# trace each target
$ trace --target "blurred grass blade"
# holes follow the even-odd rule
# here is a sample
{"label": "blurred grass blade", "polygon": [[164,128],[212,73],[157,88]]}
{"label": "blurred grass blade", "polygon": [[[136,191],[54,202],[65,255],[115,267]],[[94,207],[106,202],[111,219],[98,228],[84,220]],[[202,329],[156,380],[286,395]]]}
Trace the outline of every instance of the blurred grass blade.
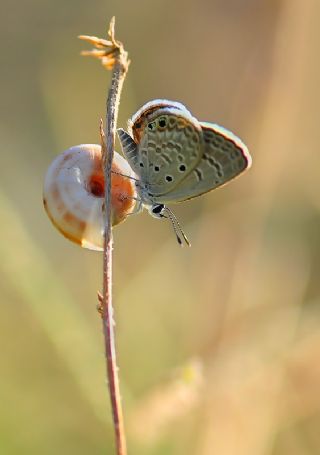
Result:
{"label": "blurred grass blade", "polygon": [[[103,355],[100,349],[99,338],[100,333],[94,333],[78,307],[65,288],[51,269],[47,260],[24,228],[24,223],[7,198],[0,192],[0,213],[1,235],[0,249],[1,261],[0,268],[6,279],[14,289],[21,296],[21,300],[26,303],[37,318],[52,343],[56,349],[59,356],[69,369],[83,394],[84,399],[88,401],[97,417],[105,422],[107,414],[106,410],[107,400],[100,398],[105,396],[103,382],[104,372]],[[91,303],[94,312],[95,297],[93,294]]]}

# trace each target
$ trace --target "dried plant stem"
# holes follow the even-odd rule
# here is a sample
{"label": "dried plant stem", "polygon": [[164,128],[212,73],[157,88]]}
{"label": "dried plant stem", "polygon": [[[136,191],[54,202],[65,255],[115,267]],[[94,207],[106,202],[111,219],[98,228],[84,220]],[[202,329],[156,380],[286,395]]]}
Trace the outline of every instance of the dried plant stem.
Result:
{"label": "dried plant stem", "polygon": [[115,132],[120,96],[125,74],[121,63],[116,63],[113,73],[111,87],[109,91],[107,102],[106,127],[106,142],[102,133],[102,149],[106,148],[106,153],[104,153],[104,170],[106,186],[105,199],[106,223],[104,241],[103,264],[103,277],[102,310],[101,312],[102,316],[108,379],[116,441],[117,454],[122,455],[126,455],[126,445],[119,385],[118,370],[116,364],[116,358],[114,328],[112,297],[112,255],[113,243],[111,227],[111,168],[113,156],[115,137]]}
{"label": "dried plant stem", "polygon": [[106,105],[106,132],[103,131],[102,120],[100,126],[100,133],[106,186],[105,191],[105,211],[106,215],[103,260],[103,293],[98,295],[100,304],[100,311],[102,319],[109,391],[113,417],[117,455],[123,455],[127,453],[120,393],[118,371],[116,363],[116,356],[112,297],[112,253],[113,245],[111,225],[111,168],[113,159],[116,128],[120,98],[124,80],[128,69],[129,63],[128,57],[121,43],[115,40],[114,33],[114,18],[110,21],[109,35],[110,41],[91,37],[80,36],[81,39],[85,39],[95,45],[97,48],[84,54],[100,58],[105,67],[112,70],[112,78]]}

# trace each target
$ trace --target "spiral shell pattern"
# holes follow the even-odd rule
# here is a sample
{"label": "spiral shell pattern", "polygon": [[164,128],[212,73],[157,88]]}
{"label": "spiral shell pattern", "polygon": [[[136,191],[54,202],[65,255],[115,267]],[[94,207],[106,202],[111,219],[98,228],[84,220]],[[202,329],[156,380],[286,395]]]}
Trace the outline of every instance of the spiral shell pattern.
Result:
{"label": "spiral shell pattern", "polygon": [[[105,221],[104,208],[105,185],[102,165],[101,146],[93,144],[83,144],[70,148],[55,158],[48,170],[44,181],[43,198],[44,206],[49,217],[56,228],[67,238],[83,247],[95,250],[103,250],[103,237]],[[134,180],[127,177],[135,177],[133,172],[125,159],[115,151],[112,167],[111,190],[112,218],[112,225],[115,226],[125,219],[133,210],[135,206],[136,190]]]}

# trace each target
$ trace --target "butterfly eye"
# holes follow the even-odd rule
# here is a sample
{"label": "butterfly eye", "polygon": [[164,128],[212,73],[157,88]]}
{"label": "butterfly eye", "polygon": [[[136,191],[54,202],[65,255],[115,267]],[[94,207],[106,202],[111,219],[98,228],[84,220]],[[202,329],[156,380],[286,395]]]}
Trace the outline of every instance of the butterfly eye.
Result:
{"label": "butterfly eye", "polygon": [[164,205],[162,204],[157,204],[152,207],[152,213],[157,215],[162,213],[161,212],[163,211],[164,207]]}
{"label": "butterfly eye", "polygon": [[158,124],[159,122],[159,126],[163,128],[164,127],[166,126],[166,119],[164,118],[160,118]]}

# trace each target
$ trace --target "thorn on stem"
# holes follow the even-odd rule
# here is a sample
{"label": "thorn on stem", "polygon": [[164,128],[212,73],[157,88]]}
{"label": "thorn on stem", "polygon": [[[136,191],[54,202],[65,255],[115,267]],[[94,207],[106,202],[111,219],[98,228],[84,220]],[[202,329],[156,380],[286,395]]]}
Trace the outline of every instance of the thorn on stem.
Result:
{"label": "thorn on stem", "polygon": [[102,295],[98,290],[97,293],[99,303],[97,305],[97,310],[101,317],[103,317],[103,297]]}

